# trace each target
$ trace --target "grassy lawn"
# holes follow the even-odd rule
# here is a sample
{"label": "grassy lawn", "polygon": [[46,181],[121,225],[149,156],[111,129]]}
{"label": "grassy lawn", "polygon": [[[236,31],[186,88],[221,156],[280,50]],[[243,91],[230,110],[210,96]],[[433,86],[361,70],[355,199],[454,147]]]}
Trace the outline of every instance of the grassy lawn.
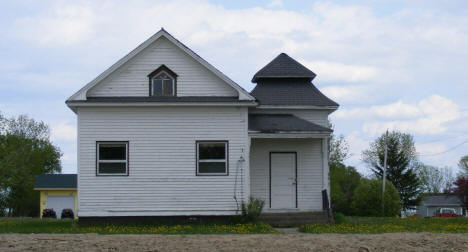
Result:
{"label": "grassy lawn", "polygon": [[404,218],[406,219],[387,217],[346,217],[344,222],[339,224],[313,224],[300,227],[300,232],[311,233],[337,233],[346,234],[350,233],[371,234],[385,233],[404,232],[421,232],[444,233],[468,233],[468,218]]}
{"label": "grassy lawn", "polygon": [[79,225],[76,221],[70,220],[51,220],[29,219],[11,218],[13,219],[0,219],[0,233],[88,233],[111,234],[266,234],[279,233],[275,230],[270,225],[261,223],[257,224],[193,224],[171,225],[109,225]]}

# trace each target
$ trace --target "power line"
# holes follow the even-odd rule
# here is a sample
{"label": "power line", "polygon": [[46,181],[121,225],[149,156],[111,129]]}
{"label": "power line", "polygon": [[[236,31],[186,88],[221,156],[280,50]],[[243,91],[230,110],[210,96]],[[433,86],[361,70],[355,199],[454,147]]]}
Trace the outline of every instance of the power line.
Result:
{"label": "power line", "polygon": [[417,156],[434,156],[444,154],[458,148],[459,147],[463,145],[468,142],[468,139],[459,144],[452,147],[445,151],[437,153],[429,154],[417,154]]}
{"label": "power line", "polygon": [[[452,136],[439,139],[434,140],[422,141],[415,141],[416,144],[424,144],[438,142],[442,142],[453,139],[457,138],[461,138],[460,137],[459,135],[452,135]],[[464,135],[466,135],[465,133]]]}

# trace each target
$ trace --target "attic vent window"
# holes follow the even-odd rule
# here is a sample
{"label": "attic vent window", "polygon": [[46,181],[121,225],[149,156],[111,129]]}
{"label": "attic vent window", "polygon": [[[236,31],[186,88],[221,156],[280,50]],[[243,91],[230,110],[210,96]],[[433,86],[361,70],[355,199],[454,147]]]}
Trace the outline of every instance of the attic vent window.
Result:
{"label": "attic vent window", "polygon": [[150,89],[149,96],[176,96],[176,79],[177,75],[168,68],[163,65],[148,75],[149,79]]}
{"label": "attic vent window", "polygon": [[174,79],[164,72],[163,72],[158,75],[154,77],[153,77],[152,81],[153,89],[153,96],[173,96],[174,94]]}

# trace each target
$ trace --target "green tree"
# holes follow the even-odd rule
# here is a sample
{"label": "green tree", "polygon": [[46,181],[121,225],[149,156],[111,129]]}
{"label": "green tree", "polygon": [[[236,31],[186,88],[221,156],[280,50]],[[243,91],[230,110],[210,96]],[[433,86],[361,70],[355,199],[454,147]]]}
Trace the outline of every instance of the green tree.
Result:
{"label": "green tree", "polygon": [[[391,181],[396,188],[400,196],[401,204],[404,210],[413,209],[418,205],[421,199],[420,196],[420,182],[414,165],[417,161],[415,148],[413,138],[411,135],[395,131],[388,133],[387,144],[388,155],[387,162],[387,180]],[[363,161],[367,163],[376,177],[381,179],[383,177],[384,157],[384,152],[386,140],[385,133],[370,144],[370,148],[362,153]]]}
{"label": "green tree", "polygon": [[463,176],[468,177],[468,155],[464,155],[466,156],[461,157],[459,162],[458,165],[461,170],[461,176]]}
{"label": "green tree", "polygon": [[[329,159],[330,165],[343,163],[345,159],[349,158],[349,145],[344,136],[343,135],[335,136],[332,132],[330,139],[330,154]],[[335,128],[334,127],[333,124],[329,121],[328,124],[331,129]]]}
{"label": "green tree", "polygon": [[33,190],[34,182],[37,175],[45,173],[56,173],[61,171],[60,159],[61,155],[60,150],[51,143],[49,139],[49,128],[45,123],[36,121],[26,116],[18,116],[20,117],[10,119],[2,118],[0,122],[0,175],[0,195],[2,195],[2,208],[9,208],[9,215],[16,216],[37,216],[39,207],[39,196],[38,192]]}
{"label": "green tree", "polygon": [[[382,181],[378,179],[366,179],[364,178],[360,180],[360,183],[354,193],[354,197],[351,205],[355,215],[362,216],[382,216],[382,209],[381,205],[382,199]],[[400,199],[398,193],[396,189],[391,182],[387,180],[385,188],[384,203],[385,201],[385,210],[383,216],[394,216],[399,215],[401,207],[400,204]]]}
{"label": "green tree", "polygon": [[351,203],[353,199],[355,190],[358,186],[361,179],[361,175],[356,171],[354,167],[346,166],[341,163],[330,163],[331,196],[331,200],[334,213],[335,212],[340,212],[346,215],[352,215],[353,213],[351,206]]}

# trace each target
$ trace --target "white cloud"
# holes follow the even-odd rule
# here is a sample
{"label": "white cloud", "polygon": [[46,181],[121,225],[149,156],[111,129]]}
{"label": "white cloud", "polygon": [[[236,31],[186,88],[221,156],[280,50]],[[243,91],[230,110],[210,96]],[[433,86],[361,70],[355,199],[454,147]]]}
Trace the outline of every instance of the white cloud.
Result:
{"label": "white cloud", "polygon": [[77,133],[77,131],[76,126],[70,124],[65,122],[61,122],[59,123],[51,126],[51,137],[53,141],[76,141]]}
{"label": "white cloud", "polygon": [[446,145],[442,143],[415,143],[416,147],[417,153],[425,155],[428,155],[440,153],[446,151],[447,149]]}
{"label": "white cloud", "polygon": [[350,156],[347,161],[355,163],[361,161],[361,151],[369,147],[369,142],[366,141],[362,139],[359,135],[359,131],[354,131],[352,132],[346,136],[346,140],[349,144]]}
{"label": "white cloud", "polygon": [[358,65],[350,65],[337,62],[321,61],[304,61],[304,65],[309,68],[314,70],[316,72],[321,74],[317,76],[317,80],[324,81],[334,81],[357,82],[366,81],[375,78],[378,74],[379,71],[374,67],[370,66]]}
{"label": "white cloud", "polygon": [[340,110],[335,113],[335,118],[343,119],[347,119],[354,118],[354,119],[361,118],[366,118],[370,117],[375,116],[383,118],[414,118],[420,116],[424,113],[417,104],[405,104],[401,100],[394,103],[383,105],[367,107],[363,108],[343,109]]}
{"label": "white cloud", "polygon": [[366,103],[370,102],[374,99],[369,96],[369,88],[365,86],[348,85],[346,86],[327,86],[320,89],[325,95],[334,100],[340,102],[356,103],[360,103],[364,102]]}
{"label": "white cloud", "polygon": [[374,106],[368,109],[361,108],[358,114],[355,110],[346,115],[347,112],[337,113],[337,117],[345,118],[351,115],[350,119],[355,116],[375,116],[383,118],[410,118],[408,119],[385,121],[374,121],[363,123],[363,131],[373,135],[377,135],[383,132],[387,129],[395,130],[399,130],[416,134],[437,134],[444,133],[448,127],[448,123],[460,118],[459,106],[451,100],[437,95],[433,95],[420,101],[416,104],[406,104],[399,102],[384,106]]}
{"label": "white cloud", "polygon": [[[435,64],[415,64],[419,51],[412,49],[424,47],[429,43],[440,43],[439,51],[464,52],[460,47],[468,45],[467,27],[468,18],[438,14],[438,19],[409,10],[388,15],[376,16],[370,7],[355,5],[340,5],[329,2],[316,2],[304,11],[296,11],[258,7],[230,9],[204,1],[142,1],[118,3],[97,1],[76,1],[68,5],[64,2],[52,2],[53,8],[33,15],[19,18],[12,30],[14,34],[24,39],[40,45],[55,46],[72,45],[81,47],[87,51],[94,46],[99,50],[112,50],[120,52],[123,47],[129,50],[162,27],[164,27],[184,42],[199,49],[213,50],[213,55],[227,55],[230,51],[252,53],[252,61],[248,66],[251,72],[253,67],[261,67],[265,58],[269,58],[283,51],[302,59],[318,74],[317,80],[323,81],[359,82],[363,81],[411,83],[417,73],[425,73],[429,78],[432,73],[440,72]],[[424,53],[424,62],[443,62],[431,54]],[[238,66],[247,64],[240,57],[231,64]],[[281,0],[271,1],[270,5],[281,6]],[[421,69],[410,71],[411,66],[421,66]],[[445,40],[447,36],[453,41],[448,44]]]}
{"label": "white cloud", "polygon": [[25,17],[17,20],[14,29],[15,35],[24,39],[29,40],[37,41],[39,44],[47,46],[68,45],[79,43],[91,38],[94,33],[94,14],[92,9],[90,6],[82,5],[58,5],[49,13],[43,13],[42,15],[35,17]]}

